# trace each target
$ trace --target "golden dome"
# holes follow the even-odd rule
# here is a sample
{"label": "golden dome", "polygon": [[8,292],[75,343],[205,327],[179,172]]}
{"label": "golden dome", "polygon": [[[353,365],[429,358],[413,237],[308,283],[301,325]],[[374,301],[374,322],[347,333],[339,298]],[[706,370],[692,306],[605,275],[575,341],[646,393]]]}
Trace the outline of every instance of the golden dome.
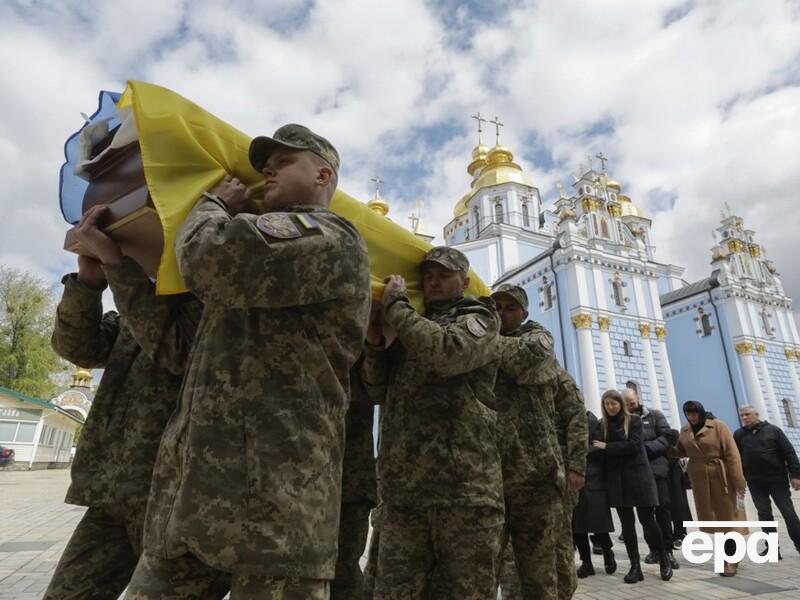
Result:
{"label": "golden dome", "polygon": [[607,189],[608,188],[613,189],[619,194],[621,191],[621,185],[616,181],[612,180],[608,180],[606,184]]}
{"label": "golden dome", "polygon": [[489,152],[489,148],[481,143],[475,147],[472,151],[472,156],[473,160],[478,160],[483,159],[485,160]]}
{"label": "golden dome", "polygon": [[389,203],[380,197],[376,197],[367,202],[367,206],[373,211],[378,214],[385,216],[388,214],[390,208]]}
{"label": "golden dome", "polygon": [[619,194],[617,199],[620,204],[621,208],[621,215],[625,216],[629,215],[639,217],[645,217],[642,213],[633,203],[629,197],[625,195]]}
{"label": "golden dome", "polygon": [[569,208],[566,208],[559,213],[560,221],[563,221],[569,218],[576,218],[576,214],[573,210]]}

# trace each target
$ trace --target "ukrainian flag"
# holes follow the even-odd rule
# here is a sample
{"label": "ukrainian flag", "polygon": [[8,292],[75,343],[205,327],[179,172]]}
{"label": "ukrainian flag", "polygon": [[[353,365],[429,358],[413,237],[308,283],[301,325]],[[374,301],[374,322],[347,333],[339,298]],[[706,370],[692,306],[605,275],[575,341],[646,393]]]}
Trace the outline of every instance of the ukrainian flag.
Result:
{"label": "ukrainian flag", "polygon": [[[176,294],[187,291],[177,266],[174,243],[178,229],[204,191],[210,189],[227,173],[233,174],[253,189],[258,196],[264,178],[251,167],[248,156],[251,138],[183,97],[163,87],[137,81],[129,81],[126,89],[116,104],[118,111],[133,110],[147,185],[163,228],[164,245],[157,277],[158,294]],[[422,304],[422,284],[418,266],[430,245],[342,191],[336,191],[330,206],[331,210],[353,223],[366,241],[370,259],[373,295],[379,296],[383,288],[383,279],[390,274],[399,274],[406,279],[413,304],[419,309]],[[490,290],[472,273],[468,294],[476,296],[488,295]],[[70,183],[62,168],[62,212],[66,218],[76,211],[64,209],[66,205],[75,204],[77,196],[65,199],[65,182]]]}

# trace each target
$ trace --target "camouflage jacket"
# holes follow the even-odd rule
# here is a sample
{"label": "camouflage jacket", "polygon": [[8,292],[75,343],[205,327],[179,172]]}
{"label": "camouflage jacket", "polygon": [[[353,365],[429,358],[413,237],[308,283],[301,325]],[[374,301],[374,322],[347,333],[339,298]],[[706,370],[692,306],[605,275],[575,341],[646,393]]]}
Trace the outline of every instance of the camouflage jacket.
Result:
{"label": "camouflage jacket", "polygon": [[553,351],[553,339],[551,334],[537,323],[529,320],[514,331],[499,338],[499,369],[495,392],[497,402],[499,439],[503,469],[504,487],[506,494],[516,491],[525,492],[548,482],[563,490],[564,467],[556,426],[557,371],[558,367]]}
{"label": "camouflage jacket", "polygon": [[160,438],[169,417],[176,407],[181,378],[155,365],[151,357],[166,352],[178,313],[182,313],[183,298],[156,298],[151,282],[135,263],[127,262],[113,273],[107,270],[112,291],[117,292],[117,279],[125,279],[127,287],[136,292],[137,299],[128,312],[147,322],[150,330],[158,333],[148,340],[148,348],[143,350],[131,334],[125,313],[102,312],[102,292],[91,289],[79,282],[74,274],[65,276],[63,296],[59,304],[52,339],[53,348],[62,357],[85,368],[104,368],[72,465],[72,482],[65,498],[68,503],[90,506],[127,503],[143,511],[147,498]]}
{"label": "camouflage jacket", "polygon": [[588,438],[588,429],[586,415],[586,408],[583,397],[574,380],[568,372],[562,368],[558,367],[557,384],[557,392],[555,396],[556,414],[556,427],[564,461],[566,471],[573,471],[580,475],[585,475]]}
{"label": "camouflage jacket", "polygon": [[375,407],[368,397],[361,376],[362,359],[351,370],[350,388],[351,398],[346,415],[346,437],[342,479],[342,503],[363,503],[375,507],[377,500],[376,463],[374,456],[374,439],[373,432]]}
{"label": "camouflage jacket", "polygon": [[497,447],[493,389],[497,370],[497,348],[499,320],[491,299],[461,299],[429,307],[426,317],[417,314],[404,295],[398,292],[385,305],[385,322],[397,332],[397,339],[387,350],[367,345],[363,379],[373,399],[382,398],[379,460],[380,497],[388,504],[423,506],[450,505],[503,506],[500,459]]}
{"label": "camouflage jacket", "polygon": [[222,206],[205,198],[196,205],[181,227],[176,242],[176,253],[187,288],[203,303],[203,313],[188,362],[178,408],[166,427],[155,469],[146,525],[145,549],[155,555],[173,557],[190,552],[209,565],[222,571],[331,580],[335,571],[346,411],[349,400],[349,372],[361,352],[370,314],[369,262],[364,241],[351,223],[320,207],[297,207],[287,212],[229,216]]}

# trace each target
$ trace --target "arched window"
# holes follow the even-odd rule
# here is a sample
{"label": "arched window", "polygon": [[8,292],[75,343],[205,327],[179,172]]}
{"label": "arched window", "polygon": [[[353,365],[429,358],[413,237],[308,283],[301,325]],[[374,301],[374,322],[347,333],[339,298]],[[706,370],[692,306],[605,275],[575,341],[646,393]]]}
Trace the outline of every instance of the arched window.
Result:
{"label": "arched window", "polygon": [[[630,342],[626,340],[624,341],[623,342],[623,352],[625,356],[632,356],[632,346]],[[630,387],[629,383],[635,383],[629,381],[626,385],[626,387]]]}
{"label": "arched window", "polygon": [[543,285],[540,289],[541,297],[541,306],[543,311],[549,310],[553,307],[553,303],[554,299],[553,294],[553,286],[552,282],[548,281],[548,277],[543,277]]}
{"label": "arched window", "polygon": [[621,307],[625,306],[624,299],[624,294],[623,289],[622,282],[618,280],[612,281],[613,294],[614,300],[616,305]]}
{"label": "arched window", "polygon": [[707,314],[702,314],[701,321],[702,335],[704,337],[712,335],[713,327],[711,324],[710,316]]}
{"label": "arched window", "polygon": [[530,220],[528,204],[527,200],[523,200],[521,207],[522,211],[522,218],[524,227],[530,227]]}
{"label": "arched window", "polygon": [[475,230],[475,237],[478,237],[481,229],[480,222],[480,210],[477,206],[473,208],[473,218]]}
{"label": "arched window", "polygon": [[608,225],[606,220],[605,219],[601,219],[601,233],[602,237],[606,238],[610,238],[610,235]]}
{"label": "arched window", "polygon": [[787,426],[793,428],[797,427],[797,422],[789,400],[790,399],[784,398],[782,400],[782,406],[784,414],[785,421]]}
{"label": "arched window", "polygon": [[766,307],[762,307],[761,316],[765,333],[768,336],[772,336],[774,332],[770,321],[769,314],[766,309]]}
{"label": "arched window", "polygon": [[499,224],[504,223],[504,215],[502,202],[496,201],[494,206],[495,214],[495,222]]}

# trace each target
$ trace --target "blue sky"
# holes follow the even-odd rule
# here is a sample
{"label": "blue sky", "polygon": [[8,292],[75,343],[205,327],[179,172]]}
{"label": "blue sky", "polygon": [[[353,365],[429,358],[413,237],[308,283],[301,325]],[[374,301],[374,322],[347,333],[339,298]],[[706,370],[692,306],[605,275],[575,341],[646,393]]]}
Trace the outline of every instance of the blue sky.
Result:
{"label": "blue sky", "polygon": [[[127,78],[139,78],[173,88],[251,135],[268,133],[289,120],[306,123],[332,139],[343,156],[341,188],[365,200],[371,195],[373,175],[383,178],[382,195],[392,202],[391,217],[405,225],[414,200],[425,201],[425,222],[438,235],[470,183],[466,171],[476,139],[474,111],[502,120],[501,143],[510,147],[550,207],[557,196],[556,183],[569,184],[578,164],[601,151],[609,157],[608,170],[652,219],[658,260],[686,266],[688,280],[708,275],[712,232],[725,201],[746,220],[777,265],[789,293],[800,298],[800,274],[792,269],[798,220],[795,207],[800,181],[800,3],[774,0],[713,2],[666,0],[440,2],[341,0],[142,1],[131,4],[44,0],[0,4],[0,175],[8,191],[1,201],[7,224],[0,242],[0,263],[31,269],[55,284],[75,260],[60,250],[66,228],[57,210],[57,183],[63,140],[81,125],[80,112],[92,113],[99,89],[123,90]],[[494,141],[493,127],[487,124],[483,140]]]}

